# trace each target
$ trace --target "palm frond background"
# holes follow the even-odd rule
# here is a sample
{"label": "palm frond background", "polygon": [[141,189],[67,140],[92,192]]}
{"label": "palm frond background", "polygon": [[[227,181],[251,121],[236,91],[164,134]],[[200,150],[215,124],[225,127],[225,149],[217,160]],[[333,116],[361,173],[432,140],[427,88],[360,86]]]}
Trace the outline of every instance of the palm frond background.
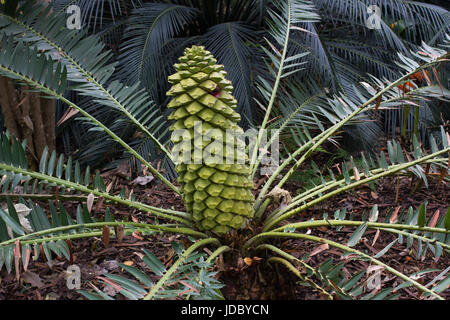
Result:
{"label": "palm frond background", "polygon": [[[162,116],[167,115],[165,106],[168,101],[165,93],[168,88],[167,76],[173,73],[173,64],[184,48],[193,44],[205,45],[225,66],[235,87],[234,94],[239,102],[239,111],[242,115],[242,127],[257,126],[261,119],[261,109],[253,98],[260,99],[256,85],[259,79],[269,79],[270,73],[259,46],[267,44],[264,38],[269,38],[270,27],[267,23],[267,12],[283,0],[250,0],[246,1],[228,0],[209,1],[205,0],[164,0],[154,1],[130,0],[53,0],[54,12],[65,16],[67,7],[74,4],[81,8],[84,33],[98,35],[117,62],[117,67],[112,78],[130,85],[138,83],[147,91]],[[297,60],[303,64],[303,70],[285,79],[284,84],[287,92],[293,96],[303,94],[296,84],[322,87],[325,95],[344,93],[349,97],[357,100],[353,88],[361,81],[367,81],[370,73],[379,78],[393,79],[399,75],[399,68],[392,64],[395,52],[399,51],[407,55],[424,41],[432,45],[439,45],[450,30],[450,12],[443,7],[446,1],[350,0],[309,0],[310,9],[320,14],[320,22],[295,22],[288,50],[290,55],[310,52]],[[81,161],[104,161],[106,152],[118,152],[105,140],[74,117],[64,123],[58,130],[59,141],[63,142],[64,151],[79,157]],[[383,133],[392,136],[403,123],[404,112],[402,106],[381,112],[382,123],[375,121],[354,124],[345,128],[344,145],[358,145],[370,150]],[[419,114],[419,127],[421,136],[425,137],[438,124],[450,117],[444,103],[432,100],[422,103]],[[367,8],[370,4],[381,7],[381,29],[370,30],[365,26],[369,15]],[[122,122],[123,128],[117,128],[127,142],[137,138]],[[438,70],[442,85],[448,88],[448,68],[444,70]],[[108,125],[116,118],[100,111],[98,117]],[[408,131],[412,130],[415,114],[411,111],[408,116]],[[61,116],[65,109],[60,104],[57,116]],[[136,145],[144,146],[147,142],[136,140]],[[89,108],[89,100],[80,104]],[[148,152],[152,147],[148,145],[144,149]]]}

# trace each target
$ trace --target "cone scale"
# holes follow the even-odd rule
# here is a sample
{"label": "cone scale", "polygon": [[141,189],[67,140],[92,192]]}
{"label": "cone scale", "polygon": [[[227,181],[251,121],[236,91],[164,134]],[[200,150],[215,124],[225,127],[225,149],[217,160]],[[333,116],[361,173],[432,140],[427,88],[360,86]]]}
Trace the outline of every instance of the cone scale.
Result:
{"label": "cone scale", "polygon": [[232,96],[233,87],[230,81],[226,79],[226,73],[223,65],[219,65],[211,53],[200,46],[195,46],[186,49],[183,55],[175,66],[176,73],[168,77],[172,87],[166,94],[172,98],[167,108],[173,110],[168,119],[174,121],[170,128],[174,145],[172,151],[175,161],[184,204],[200,230],[209,230],[219,233],[226,233],[232,229],[237,229],[243,226],[246,220],[254,216],[254,197],[252,193],[253,183],[249,177],[250,171],[245,162],[246,158],[243,151],[244,143],[234,137],[244,132],[238,125],[241,118],[234,110],[237,106],[237,100]]}

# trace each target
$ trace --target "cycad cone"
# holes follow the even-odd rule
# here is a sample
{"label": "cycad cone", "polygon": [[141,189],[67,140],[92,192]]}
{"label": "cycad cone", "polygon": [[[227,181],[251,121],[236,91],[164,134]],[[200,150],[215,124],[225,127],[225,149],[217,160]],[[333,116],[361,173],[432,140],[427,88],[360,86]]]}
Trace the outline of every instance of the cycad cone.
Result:
{"label": "cycad cone", "polygon": [[[238,146],[243,147],[234,139],[226,148],[224,143],[217,143],[214,137],[223,135],[224,142],[230,135],[225,134],[231,130],[242,133],[244,132],[237,124],[240,120],[240,115],[233,110],[237,107],[237,101],[232,95],[233,88],[230,81],[225,79],[226,75],[223,65],[217,65],[217,60],[204,47],[194,46],[185,50],[184,56],[180,57],[179,63],[174,66],[177,72],[169,77],[169,82],[173,85],[166,95],[173,97],[167,108],[175,109],[168,118],[176,122],[170,127],[170,131],[189,133],[187,137],[173,134],[171,139],[174,143],[173,154],[183,154],[175,161],[184,202],[187,210],[191,214],[199,229],[204,230],[210,230],[221,233],[240,228],[246,220],[253,217],[254,213],[253,207],[254,197],[251,191],[253,183],[249,178],[249,169],[242,160],[247,158],[238,154]],[[215,157],[209,158],[204,156],[204,150]],[[234,163],[230,163],[230,158],[234,159]],[[228,162],[226,159],[228,151]]]}

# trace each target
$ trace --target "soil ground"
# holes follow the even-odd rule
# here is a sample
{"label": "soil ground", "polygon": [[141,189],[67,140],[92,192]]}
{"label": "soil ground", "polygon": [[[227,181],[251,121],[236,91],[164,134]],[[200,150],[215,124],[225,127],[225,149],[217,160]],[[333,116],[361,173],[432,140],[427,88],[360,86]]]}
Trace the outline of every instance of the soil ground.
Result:
{"label": "soil ground", "polygon": [[[324,213],[331,217],[336,209],[347,208],[347,216],[352,213],[355,220],[368,213],[373,205],[377,204],[380,212],[378,221],[383,221],[388,209],[400,207],[404,209],[412,206],[416,209],[423,201],[428,200],[427,211],[430,216],[438,210],[444,215],[450,202],[450,188],[443,182],[438,186],[436,181],[431,181],[427,189],[423,185],[413,193],[414,185],[409,177],[395,178],[388,177],[377,182],[376,191],[365,185],[351,192],[341,194],[294,217],[290,222],[322,219]],[[173,251],[169,249],[172,241],[183,242],[184,238],[179,236],[164,237],[156,236],[149,238],[126,236],[120,243],[113,238],[106,248],[101,238],[78,240],[72,240],[74,263],[81,268],[82,289],[91,291],[90,282],[103,289],[100,279],[105,273],[123,274],[118,263],[124,263],[136,266],[144,266],[141,258],[143,249],[151,251],[169,266],[173,263]],[[219,274],[226,287],[221,290],[226,299],[265,299],[270,298],[295,299],[324,299],[309,287],[298,284],[282,265],[273,270],[265,269],[266,279],[271,279],[276,283],[277,295],[273,295],[270,280],[263,285],[261,281],[255,281],[257,273],[261,273],[263,262],[247,268],[239,259],[234,259],[233,263],[222,267]],[[75,290],[69,290],[66,285],[66,271],[69,265],[68,261],[56,258],[50,267],[42,255],[38,261],[30,263],[27,271],[17,281],[14,274],[7,274],[4,268],[0,273],[0,300],[7,299],[39,300],[48,299],[85,299]],[[404,246],[397,243],[380,259],[399,271],[408,274],[427,269],[445,270],[450,264],[449,257],[445,252],[439,259],[434,258],[429,249],[425,258],[416,259],[417,242],[407,251]],[[108,173],[117,186],[124,185],[128,188],[132,187],[136,198],[154,206],[183,210],[183,205],[180,197],[161,185],[153,182],[144,187],[132,185],[115,172]],[[313,255],[307,260],[310,265],[317,266],[332,257],[335,264],[344,259],[341,252],[332,248],[322,250],[317,243],[290,240],[273,242],[298,258],[308,254]],[[396,238],[395,234],[381,233],[374,244],[375,231],[367,231],[358,248],[374,255]],[[355,228],[343,228],[338,231],[334,228],[323,227],[312,231],[312,235],[319,235],[345,244]],[[125,219],[152,222],[154,218],[124,207],[109,207],[116,220]],[[364,261],[353,261],[346,264],[344,271],[352,274],[368,268],[368,263]],[[401,299],[421,299],[421,293],[410,287],[399,291]],[[388,273],[383,273],[383,286],[394,287],[402,282]],[[431,272],[416,281],[426,284],[437,276],[440,272]],[[293,194],[301,188],[301,184],[295,182],[285,187]],[[75,215],[76,203],[67,205],[67,210]],[[443,293],[445,298],[450,298],[450,289]],[[104,212],[104,206],[95,208],[98,213]],[[149,272],[151,279],[157,281],[158,277]],[[261,255],[262,262],[265,257]]]}

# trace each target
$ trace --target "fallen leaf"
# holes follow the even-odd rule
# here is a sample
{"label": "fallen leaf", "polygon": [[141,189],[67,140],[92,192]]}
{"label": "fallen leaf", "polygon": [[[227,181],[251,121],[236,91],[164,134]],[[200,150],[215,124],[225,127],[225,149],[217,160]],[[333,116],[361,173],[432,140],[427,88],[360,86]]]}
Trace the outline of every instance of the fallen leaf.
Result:
{"label": "fallen leaf", "polygon": [[71,240],[67,240],[65,241],[69,249],[70,260],[69,263],[71,265],[75,264],[74,263],[74,257],[73,253],[72,244]]}
{"label": "fallen leaf", "polygon": [[142,241],[144,238],[140,236],[140,233],[138,232],[134,232],[133,231],[132,236],[137,239]]}
{"label": "fallen leaf", "polygon": [[400,206],[398,207],[397,207],[392,215],[389,220],[391,224],[392,223],[396,223],[398,219],[398,213],[401,208]]}
{"label": "fallen leaf", "polygon": [[103,267],[110,271],[114,270],[119,268],[119,264],[117,260],[110,260],[108,261],[104,261],[102,264]]}
{"label": "fallen leaf", "polygon": [[56,126],[59,126],[66,121],[75,115],[78,114],[79,111],[75,109],[71,108],[69,108],[63,115],[57,123]]}
{"label": "fallen leaf", "polygon": [[89,213],[91,213],[93,205],[95,198],[94,194],[90,193],[87,198],[87,208]]}
{"label": "fallen leaf", "polygon": [[154,177],[152,175],[148,175],[146,176],[141,176],[132,181],[133,184],[138,184],[144,186],[145,186],[149,183],[154,180]]}
{"label": "fallen leaf", "polygon": [[187,249],[191,246],[191,242],[190,241],[186,239],[183,239],[181,240],[185,249]]}
{"label": "fallen leaf", "polygon": [[106,192],[109,193],[113,185],[113,181],[111,181],[106,188]]}
{"label": "fallen leaf", "polygon": [[131,266],[135,263],[132,261],[126,261],[122,263],[127,266]]}
{"label": "fallen leaf", "polygon": [[[29,221],[26,217],[29,215],[32,210],[23,204],[19,203],[14,205],[14,208],[18,216],[20,224],[23,228],[23,229],[26,233],[30,233],[33,232],[33,228],[31,226]],[[8,225],[7,229],[8,235],[12,238],[13,238],[13,234],[12,230]],[[8,210],[6,208],[5,212],[9,214]]]}
{"label": "fallen leaf", "polygon": [[139,252],[134,252],[135,256],[136,255],[142,260],[144,256],[145,255]]}
{"label": "fallen leaf", "polygon": [[440,215],[440,210],[438,210],[440,209],[436,210],[429,224],[429,228],[430,227],[434,228],[436,225]]}
{"label": "fallen leaf", "polygon": [[190,291],[194,291],[198,293],[199,293],[199,290],[195,288],[189,284],[181,280],[178,282],[184,285],[190,289]]}
{"label": "fallen leaf", "polygon": [[102,235],[102,240],[104,244],[105,247],[109,247],[108,246],[110,239],[110,231],[109,227],[105,225],[103,228]]}
{"label": "fallen leaf", "polygon": [[253,262],[252,258],[248,257],[247,257],[243,259],[245,260],[244,261],[246,265],[250,266],[254,263]]}
{"label": "fallen leaf", "polygon": [[379,229],[377,230],[372,243],[372,247],[374,246],[380,234],[380,230]]}
{"label": "fallen leaf", "polygon": [[40,288],[44,286],[44,284],[42,280],[39,275],[30,271],[27,271],[21,274],[23,281],[30,284],[34,287]]}
{"label": "fallen leaf", "polygon": [[313,250],[310,254],[309,257],[315,256],[316,255],[325,250],[328,250],[329,249],[329,245],[326,243],[321,245],[320,245]]}
{"label": "fallen leaf", "polygon": [[262,259],[262,258],[254,256],[253,259],[253,261],[259,262],[264,259]]}
{"label": "fallen leaf", "polygon": [[238,269],[242,269],[243,268],[245,263],[243,259],[240,257],[239,256],[237,263],[237,265]]}
{"label": "fallen leaf", "polygon": [[123,239],[124,235],[124,227],[122,226],[116,226],[115,228],[115,232],[117,239],[118,243],[121,243]]}
{"label": "fallen leaf", "polygon": [[20,240],[16,240],[15,245],[14,251],[15,263],[15,268],[17,282],[20,278],[20,261],[21,255],[20,244]]}
{"label": "fallen leaf", "polygon": [[122,289],[123,288],[114,282],[114,281],[104,277],[98,276],[96,277],[101,280],[102,280],[106,283],[110,285],[118,292],[120,292]]}
{"label": "fallen leaf", "polygon": [[25,254],[25,261],[23,265],[23,268],[26,273],[28,266],[30,260],[31,252],[31,248],[27,248]]}
{"label": "fallen leaf", "polygon": [[95,206],[95,211],[98,212],[102,207],[104,200],[104,198],[102,197],[98,197],[97,199],[96,208]]}
{"label": "fallen leaf", "polygon": [[43,300],[42,296],[41,295],[38,290],[35,291],[37,299],[38,300]]}

